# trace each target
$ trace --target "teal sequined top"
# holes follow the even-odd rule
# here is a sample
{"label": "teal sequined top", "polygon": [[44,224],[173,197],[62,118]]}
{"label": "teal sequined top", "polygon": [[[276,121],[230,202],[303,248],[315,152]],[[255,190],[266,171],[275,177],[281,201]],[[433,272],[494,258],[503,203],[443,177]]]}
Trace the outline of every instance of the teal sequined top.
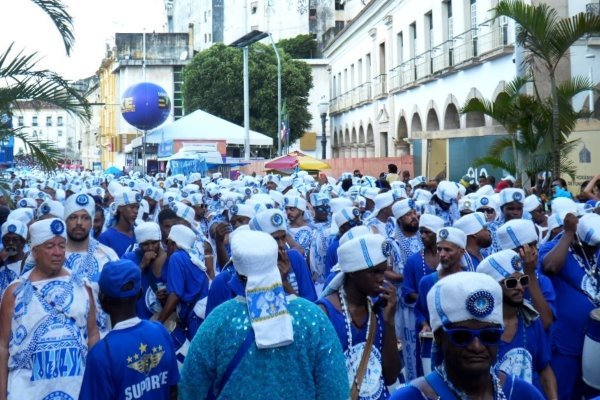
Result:
{"label": "teal sequined top", "polygon": [[[294,342],[288,346],[272,349],[258,349],[253,343],[223,388],[218,399],[234,399],[305,400],[312,399],[335,400],[348,400],[350,390],[344,356],[337,336],[326,315],[314,304],[302,298],[296,298],[288,302],[288,310],[293,318]],[[210,387],[216,382],[220,381],[232,358],[244,341],[251,326],[248,317],[246,303],[236,298],[217,307],[205,320],[194,337],[184,363],[178,388],[179,400],[205,399]]]}

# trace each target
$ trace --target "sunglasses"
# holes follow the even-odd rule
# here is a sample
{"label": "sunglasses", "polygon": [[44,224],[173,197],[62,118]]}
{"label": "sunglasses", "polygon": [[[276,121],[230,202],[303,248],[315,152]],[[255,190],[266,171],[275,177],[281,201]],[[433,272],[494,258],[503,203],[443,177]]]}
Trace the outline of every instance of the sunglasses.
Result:
{"label": "sunglasses", "polygon": [[362,225],[362,222],[363,221],[354,219],[347,222],[347,223],[351,228],[353,227]]}
{"label": "sunglasses", "polygon": [[475,337],[479,338],[480,342],[485,346],[496,346],[500,343],[502,334],[503,334],[504,330],[503,328],[485,328],[477,330],[477,329],[460,328],[452,329],[443,327],[444,332],[446,333],[453,344],[460,347],[466,347],[471,344]]}
{"label": "sunglasses", "polygon": [[502,283],[507,289],[514,289],[516,288],[518,283],[520,283],[523,288],[529,284],[529,277],[528,275],[524,275],[518,278],[509,278],[505,279]]}
{"label": "sunglasses", "polygon": [[329,206],[318,206],[314,207],[316,212],[329,212],[330,208]]}
{"label": "sunglasses", "polygon": [[495,209],[491,208],[481,208],[476,211],[481,212],[483,212],[488,214],[492,214],[495,213]]}

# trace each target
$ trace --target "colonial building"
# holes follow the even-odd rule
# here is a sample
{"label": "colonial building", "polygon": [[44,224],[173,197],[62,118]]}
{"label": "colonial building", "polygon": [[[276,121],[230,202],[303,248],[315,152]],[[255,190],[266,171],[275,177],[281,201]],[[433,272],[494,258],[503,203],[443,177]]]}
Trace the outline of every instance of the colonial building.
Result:
{"label": "colonial building", "polygon": [[[38,141],[48,142],[55,145],[62,155],[62,162],[68,164],[74,164],[78,163],[79,157],[80,136],[76,128],[77,122],[75,117],[63,110],[51,104],[38,101],[18,101],[16,107],[13,108],[13,128],[18,129],[23,133],[27,134],[29,138]],[[14,144],[14,155],[28,152],[22,141],[17,138]]]}
{"label": "colonial building", "polygon": [[[109,50],[98,71],[100,92],[97,104],[101,108],[98,141],[98,145],[102,147],[102,164],[103,168],[113,165],[127,165],[125,153],[127,145],[129,152],[141,146],[143,133],[127,123],[121,114],[120,105],[123,93],[132,85],[143,82],[152,82],[162,87],[167,93],[172,103],[171,114],[165,123],[171,122],[183,116],[182,75],[183,66],[189,62],[192,51],[187,33],[115,33],[115,46]],[[128,160],[131,167],[141,164],[141,152],[137,152]],[[148,148],[146,154],[156,154],[156,148]]]}

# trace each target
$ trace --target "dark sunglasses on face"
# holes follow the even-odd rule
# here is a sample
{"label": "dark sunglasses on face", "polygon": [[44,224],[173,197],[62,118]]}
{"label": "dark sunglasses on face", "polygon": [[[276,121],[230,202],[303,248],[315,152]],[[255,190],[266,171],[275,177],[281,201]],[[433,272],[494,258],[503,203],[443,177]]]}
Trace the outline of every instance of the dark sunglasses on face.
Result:
{"label": "dark sunglasses on face", "polygon": [[348,224],[351,228],[353,227],[362,225],[362,221],[354,219],[347,222]]}
{"label": "dark sunglasses on face", "polygon": [[316,206],[315,209],[316,212],[329,212],[330,208],[329,206]]}
{"label": "dark sunglasses on face", "polygon": [[529,281],[529,277],[528,275],[524,275],[518,278],[509,278],[505,279],[502,283],[507,289],[514,289],[516,288],[518,283],[520,283],[522,287],[524,287],[528,285]]}
{"label": "dark sunglasses on face", "polygon": [[452,329],[443,327],[444,332],[446,333],[453,344],[460,347],[466,347],[471,344],[475,337],[479,338],[480,342],[485,346],[495,346],[499,344],[504,330],[503,328],[488,328],[478,329],[458,328]]}
{"label": "dark sunglasses on face", "polygon": [[496,212],[495,211],[493,208],[481,208],[477,210],[479,212],[483,212],[488,214],[492,214]]}

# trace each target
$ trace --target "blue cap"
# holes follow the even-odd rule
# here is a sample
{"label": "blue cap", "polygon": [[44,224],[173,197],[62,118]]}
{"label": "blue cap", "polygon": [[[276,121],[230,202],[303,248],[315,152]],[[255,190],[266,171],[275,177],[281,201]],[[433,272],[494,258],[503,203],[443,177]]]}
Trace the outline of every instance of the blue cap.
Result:
{"label": "blue cap", "polygon": [[121,260],[109,262],[105,264],[100,275],[99,284],[100,292],[108,297],[115,298],[124,298],[136,296],[141,291],[141,271],[139,267],[130,260],[122,259]]}

